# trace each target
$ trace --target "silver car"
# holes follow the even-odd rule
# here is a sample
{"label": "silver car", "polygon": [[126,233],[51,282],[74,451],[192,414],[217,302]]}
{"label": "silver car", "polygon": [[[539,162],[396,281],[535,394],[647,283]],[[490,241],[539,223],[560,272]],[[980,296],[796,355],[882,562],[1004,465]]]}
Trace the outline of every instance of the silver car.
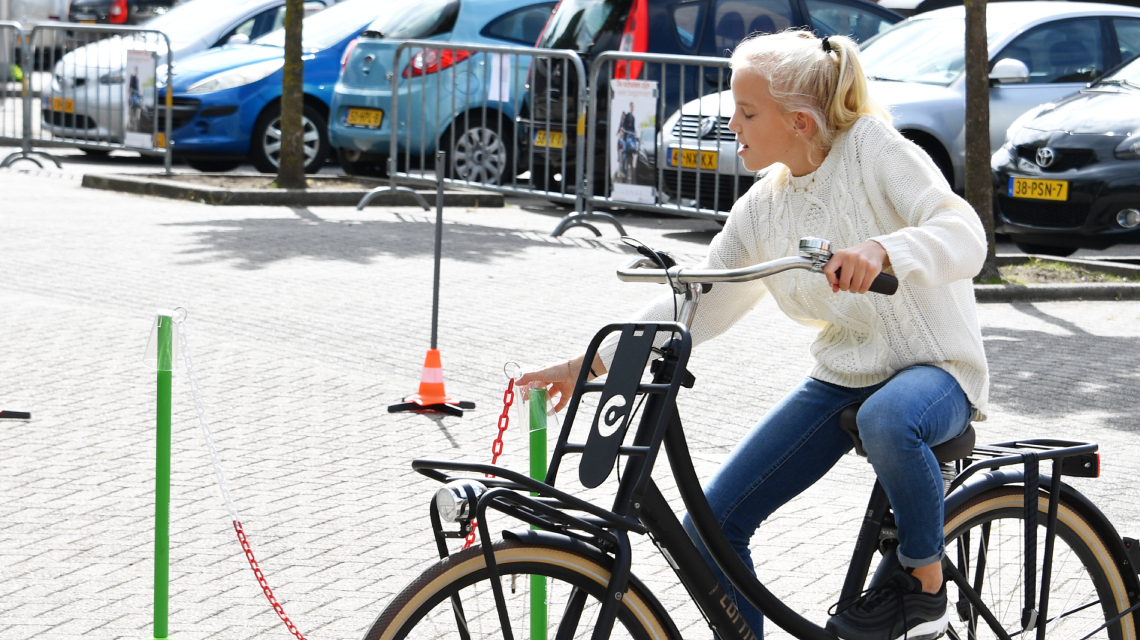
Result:
{"label": "silver car", "polygon": [[[146,38],[116,36],[92,42],[61,57],[54,65],[51,92],[43,91],[41,128],[56,137],[92,143],[121,143],[124,139],[124,85],[126,81],[124,71],[128,50],[149,50],[155,52],[159,68],[156,79],[160,86],[165,84],[166,43],[152,35]],[[169,37],[175,63],[194,53],[231,42],[245,43],[282,26],[284,19],[284,0],[192,0],[140,26],[163,32]],[[180,126],[180,104],[175,102],[172,114],[173,128]],[[325,7],[326,2],[305,2],[306,12]],[[102,35],[77,30],[70,37],[82,37],[86,32],[94,38]],[[158,131],[166,127],[159,113]]]}
{"label": "silver car", "polygon": [[[1004,144],[1006,131],[1018,116],[1039,104],[1052,101],[1080,89],[1122,61],[1140,52],[1140,9],[1111,4],[1047,2],[992,2],[987,8],[991,93],[990,132],[993,152]],[[959,6],[925,13],[902,22],[865,43],[860,58],[873,96],[892,111],[895,127],[926,150],[957,190],[964,185],[965,132],[964,8]],[[751,176],[736,159],[734,135],[726,126],[735,109],[730,90],[688,103],[666,121],[662,131],[662,149],[701,149],[703,153],[718,153],[722,174],[734,170],[741,177]],[[724,211],[732,202],[719,205]],[[683,199],[694,195],[681,193]]]}

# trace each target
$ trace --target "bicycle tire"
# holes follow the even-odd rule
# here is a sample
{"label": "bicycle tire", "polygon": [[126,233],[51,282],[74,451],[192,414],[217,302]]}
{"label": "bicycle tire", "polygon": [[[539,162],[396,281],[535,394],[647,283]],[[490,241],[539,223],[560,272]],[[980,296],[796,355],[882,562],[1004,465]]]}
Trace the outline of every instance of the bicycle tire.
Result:
{"label": "bicycle tire", "polygon": [[[1004,486],[985,491],[967,501],[945,518],[946,556],[973,584],[978,576],[978,557],[987,558],[979,595],[1012,638],[1017,638],[1022,631],[1024,552],[1024,488],[1017,486]],[[1066,502],[1063,495],[1059,504],[1046,630],[1049,640],[1080,640],[1131,606],[1126,584],[1116,563],[1100,532],[1076,509]],[[987,640],[997,636],[984,620],[978,620],[975,637],[968,632],[972,608],[958,592],[957,586],[949,580],[948,595],[953,633],[963,640]],[[1134,615],[1129,614],[1092,636],[1092,640],[1137,640]],[[1038,502],[1037,598],[1040,597],[1040,581],[1045,542],[1045,530],[1049,497],[1047,492],[1041,491]],[[962,567],[959,549],[967,549],[970,560]],[[1027,637],[1036,637],[1033,630]]]}
{"label": "bicycle tire", "polygon": [[[537,637],[528,633],[530,576],[546,576],[549,626],[545,638],[588,638],[610,575],[611,558],[601,553],[504,539],[493,546],[515,638]],[[470,638],[503,638],[481,547],[475,545],[433,565],[399,593],[377,618],[365,636],[365,640],[411,640],[460,637],[450,599],[459,593]],[[682,640],[667,612],[632,575],[610,638],[640,640]],[[560,635],[557,625],[573,588],[580,588],[588,594],[585,610],[573,636]]]}

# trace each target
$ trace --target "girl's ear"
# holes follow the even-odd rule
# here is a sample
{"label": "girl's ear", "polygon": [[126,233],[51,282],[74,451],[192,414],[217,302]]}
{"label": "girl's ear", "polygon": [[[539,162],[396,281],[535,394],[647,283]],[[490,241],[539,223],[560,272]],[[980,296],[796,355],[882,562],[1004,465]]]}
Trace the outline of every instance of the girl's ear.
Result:
{"label": "girl's ear", "polygon": [[794,132],[803,138],[810,139],[813,132],[814,122],[808,114],[802,111],[798,111],[793,113],[792,123]]}

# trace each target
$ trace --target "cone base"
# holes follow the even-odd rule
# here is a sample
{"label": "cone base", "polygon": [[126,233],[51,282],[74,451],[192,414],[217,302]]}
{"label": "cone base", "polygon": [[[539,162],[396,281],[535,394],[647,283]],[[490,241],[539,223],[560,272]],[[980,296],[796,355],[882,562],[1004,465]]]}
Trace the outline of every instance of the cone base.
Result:
{"label": "cone base", "polygon": [[463,417],[463,410],[475,409],[475,403],[467,401],[461,401],[446,397],[425,397],[418,394],[405,398],[403,402],[388,405],[388,413],[404,412],[427,413],[440,413],[457,417]]}

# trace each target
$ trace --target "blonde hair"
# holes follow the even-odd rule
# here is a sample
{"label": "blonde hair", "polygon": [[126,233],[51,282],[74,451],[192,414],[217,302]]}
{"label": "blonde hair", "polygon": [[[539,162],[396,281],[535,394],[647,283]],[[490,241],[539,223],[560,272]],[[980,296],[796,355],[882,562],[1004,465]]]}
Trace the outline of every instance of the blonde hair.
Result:
{"label": "blonde hair", "polygon": [[837,134],[849,128],[863,115],[874,115],[890,123],[890,113],[877,103],[869,94],[865,77],[857,56],[858,48],[854,41],[844,36],[833,36],[820,39],[808,32],[800,30],[788,30],[774,34],[752,36],[739,43],[731,55],[731,67],[734,74],[748,69],[759,74],[767,80],[772,97],[784,112],[804,112],[815,121],[817,132],[810,141],[816,149],[829,148]]}

